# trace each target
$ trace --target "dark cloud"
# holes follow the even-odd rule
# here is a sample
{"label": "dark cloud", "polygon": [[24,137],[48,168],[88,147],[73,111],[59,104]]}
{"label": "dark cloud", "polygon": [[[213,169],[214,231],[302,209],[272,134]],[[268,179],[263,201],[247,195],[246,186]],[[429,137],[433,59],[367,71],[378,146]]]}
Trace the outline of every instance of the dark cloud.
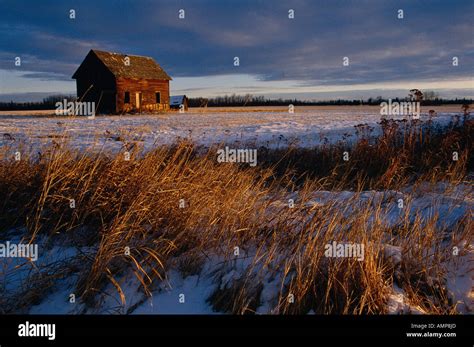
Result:
{"label": "dark cloud", "polygon": [[[436,0],[402,1],[349,1],[345,0],[325,1],[236,1],[203,0],[197,1],[133,1],[119,0],[97,1],[37,1],[3,0],[0,15],[0,69],[14,70],[13,60],[15,56],[22,56],[27,77],[55,80],[68,80],[87,52],[93,48],[153,56],[173,76],[204,76],[237,73],[255,75],[261,80],[273,81],[286,80],[301,80],[304,85],[340,85],[422,79],[427,80],[466,78],[474,73],[474,25],[470,17],[474,9],[474,4],[471,0],[453,2]],[[453,56],[459,56],[460,65],[454,68],[450,62]],[[396,19],[397,9],[404,9],[405,20]],[[76,9],[76,20],[69,20],[68,14],[70,9]],[[350,58],[350,67],[341,66],[344,55]],[[186,11],[184,20],[178,19],[178,11],[181,7]],[[240,67],[233,67],[233,56],[240,57]],[[288,19],[289,8],[295,9],[295,20]]]}

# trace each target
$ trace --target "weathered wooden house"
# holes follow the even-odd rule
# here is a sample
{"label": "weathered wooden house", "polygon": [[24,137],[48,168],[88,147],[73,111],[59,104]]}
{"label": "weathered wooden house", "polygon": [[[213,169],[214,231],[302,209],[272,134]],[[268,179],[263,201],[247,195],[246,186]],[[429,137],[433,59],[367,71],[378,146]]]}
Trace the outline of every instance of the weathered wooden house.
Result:
{"label": "weathered wooden house", "polygon": [[175,109],[179,111],[181,110],[183,111],[187,111],[188,109],[188,99],[186,95],[178,95],[176,96],[171,96],[170,99],[170,107],[171,109]]}
{"label": "weathered wooden house", "polygon": [[122,54],[95,50],[91,50],[71,78],[76,79],[78,101],[95,102],[98,113],[151,112],[155,111],[170,110],[169,81],[173,79],[150,57]]}

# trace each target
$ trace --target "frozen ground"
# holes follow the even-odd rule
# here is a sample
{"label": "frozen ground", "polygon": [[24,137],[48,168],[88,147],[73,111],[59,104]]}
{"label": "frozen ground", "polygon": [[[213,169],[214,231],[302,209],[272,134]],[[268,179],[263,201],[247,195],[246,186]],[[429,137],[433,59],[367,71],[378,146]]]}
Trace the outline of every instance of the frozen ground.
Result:
{"label": "frozen ground", "polygon": [[[373,135],[379,133],[380,114],[356,108],[337,110],[298,109],[293,115],[287,112],[219,112],[155,115],[137,115],[97,117],[93,119],[0,114],[0,145],[25,145],[34,149],[41,144],[59,140],[64,137],[78,148],[94,147],[99,148],[120,149],[125,143],[136,142],[148,149],[157,144],[170,144],[181,138],[189,138],[198,144],[206,146],[217,143],[240,145],[265,146],[273,148],[293,145],[308,147],[344,139],[348,141],[357,138],[355,125],[364,124],[373,127]],[[199,314],[215,313],[207,298],[218,288],[223,288],[244,275],[252,255],[250,250],[248,256],[223,265],[223,260],[216,255],[207,260],[199,274],[184,276],[173,267],[166,273],[166,279],[154,288],[150,296],[145,295],[140,288],[140,284],[132,272],[126,272],[117,279],[125,295],[124,303],[112,285],[99,294],[99,306],[94,309],[85,306],[78,297],[77,303],[69,303],[70,297],[74,290],[82,257],[94,254],[94,249],[77,249],[67,242],[50,245],[44,240],[36,240],[40,245],[40,259],[34,263],[20,259],[0,260],[0,298],[8,300],[20,300],[34,282],[30,278],[46,278],[54,271],[64,271],[65,276],[55,277],[36,303],[25,312],[33,314],[56,313],[93,313],[174,314],[178,313]],[[387,226],[397,225],[400,218],[400,211],[396,206],[396,199],[403,198],[413,218],[418,213],[428,218],[436,214],[442,216],[439,227],[450,227],[467,213],[472,213],[474,205],[472,186],[465,185],[450,187],[441,183],[436,186],[419,187],[414,192],[411,187],[394,191],[375,192],[368,191],[356,196],[350,191],[337,192],[321,191],[315,192],[310,205],[340,204],[342,210],[349,214],[351,210],[382,201]],[[472,287],[474,252],[472,245],[462,245],[466,251],[462,256],[444,264],[448,275],[444,281],[452,299],[458,303],[459,312],[472,313],[474,309]],[[277,268],[275,274],[257,279],[263,287],[257,313],[277,313],[272,310],[279,294],[280,283]],[[387,298],[387,313],[424,313],[421,309],[410,305],[402,289],[394,284]],[[403,255],[398,245],[387,244],[383,250],[398,263]],[[439,113],[434,122],[441,125],[449,123],[458,112]],[[19,242],[22,230],[16,230],[9,239],[13,242]],[[272,208],[282,208],[277,203]],[[184,293],[184,302],[179,301]],[[297,202],[297,193],[293,197]]]}
{"label": "frozen ground", "polygon": [[[332,109],[324,110],[297,108],[294,114],[286,112],[240,112],[174,113],[155,115],[98,116],[93,119],[82,117],[71,118],[0,114],[0,130],[3,145],[17,145],[24,142],[27,147],[35,148],[40,144],[65,139],[75,146],[81,148],[90,147],[112,149],[120,149],[126,144],[134,143],[148,149],[157,144],[170,144],[181,138],[190,139],[198,145],[223,144],[257,147],[263,146],[271,148],[285,147],[292,144],[301,147],[311,147],[324,143],[332,143],[340,140],[351,141],[357,138],[355,125],[366,124],[373,128],[372,135],[380,134],[380,127],[376,124],[381,120],[377,109],[369,111],[355,107],[350,109],[338,110]],[[434,122],[438,124],[447,124],[457,113],[439,113]],[[422,115],[421,119],[426,119],[427,115]]]}
{"label": "frozen ground", "polygon": [[[249,276],[247,272],[255,255],[252,249],[242,250],[242,254],[234,260],[226,260],[217,255],[209,255],[199,273],[185,276],[172,266],[166,273],[166,279],[153,287],[151,295],[145,295],[139,282],[131,270],[116,277],[125,297],[123,302],[114,286],[110,284],[104,291],[98,294],[98,306],[94,308],[86,307],[78,297],[76,304],[69,302],[70,296],[74,291],[79,265],[74,266],[70,264],[80,264],[82,257],[94,254],[94,248],[75,248],[66,240],[64,244],[47,245],[47,239],[39,239],[40,257],[36,263],[18,260],[6,262],[0,270],[0,282],[3,287],[2,298],[19,298],[32,282],[30,277],[49,273],[64,266],[63,277],[59,276],[43,293],[41,299],[26,312],[33,314],[85,313],[100,314],[211,314],[216,313],[208,299],[216,290],[225,288],[244,276]],[[349,214],[354,209],[369,208],[373,204],[380,204],[388,227],[403,223],[403,211],[397,207],[396,200],[401,197],[407,201],[408,214],[414,219],[416,215],[426,220],[437,214],[442,215],[440,227],[449,227],[459,221],[465,214],[472,216],[474,205],[474,188],[467,185],[453,186],[440,183],[435,186],[430,185],[415,187],[408,187],[399,191],[366,191],[359,194],[348,191],[335,192],[323,191],[316,191],[306,204],[316,206],[340,204],[339,209]],[[448,275],[442,280],[452,300],[458,303],[457,308],[460,313],[472,313],[474,309],[473,279],[474,245],[461,244],[459,256],[448,256],[446,262],[442,265]],[[253,272],[253,282],[262,286],[259,305],[257,309],[258,314],[279,313],[274,309],[280,295],[282,270],[276,267],[270,271],[260,272],[258,265]],[[423,309],[411,305],[401,288],[395,283],[388,289],[387,304],[387,312],[394,314],[423,314]],[[383,252],[396,267],[403,259],[403,251],[395,239],[383,245]],[[287,200],[282,200],[281,206],[276,202],[269,207],[269,214],[286,204]],[[18,241],[21,230],[12,233],[12,239]],[[298,201],[298,192],[290,197]],[[451,252],[448,248],[442,252]]]}

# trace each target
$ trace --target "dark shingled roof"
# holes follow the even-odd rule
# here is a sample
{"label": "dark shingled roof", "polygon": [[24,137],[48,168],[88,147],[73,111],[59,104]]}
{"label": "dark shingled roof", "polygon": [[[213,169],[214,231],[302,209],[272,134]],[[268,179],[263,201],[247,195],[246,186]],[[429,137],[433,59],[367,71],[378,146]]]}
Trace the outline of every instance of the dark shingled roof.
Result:
{"label": "dark shingled roof", "polygon": [[175,96],[170,96],[170,106],[178,106],[184,103],[184,99],[186,98],[186,95],[179,95]]}
{"label": "dark shingled roof", "polygon": [[[91,50],[116,77],[132,78],[149,79],[172,80],[172,79],[153,58],[149,57],[116,53],[96,50]],[[130,65],[128,66],[124,64],[125,58],[129,57],[130,61]]]}

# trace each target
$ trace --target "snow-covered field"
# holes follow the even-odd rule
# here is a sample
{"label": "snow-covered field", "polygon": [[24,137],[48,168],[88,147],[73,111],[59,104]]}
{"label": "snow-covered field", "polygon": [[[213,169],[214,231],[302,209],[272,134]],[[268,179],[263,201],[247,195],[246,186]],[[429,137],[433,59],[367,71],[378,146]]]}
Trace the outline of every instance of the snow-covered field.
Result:
{"label": "snow-covered field", "polygon": [[[211,314],[220,313],[215,311],[209,299],[216,290],[223,289],[249,274],[249,268],[255,277],[254,282],[263,286],[257,313],[264,314],[279,313],[275,308],[281,288],[281,278],[283,269],[277,268],[262,274],[254,264],[255,251],[251,249],[244,250],[240,256],[231,261],[218,256],[211,256],[206,260],[199,273],[184,275],[173,268],[167,271],[165,280],[153,288],[152,292],[148,295],[143,292],[140,282],[131,270],[123,273],[117,280],[125,297],[124,303],[115,287],[112,283],[102,292],[98,294],[98,306],[94,308],[88,307],[79,300],[71,304],[70,297],[74,292],[78,276],[72,269],[80,269],[81,260],[97,251],[92,247],[74,247],[67,239],[53,245],[44,237],[37,240],[40,248],[38,261],[33,263],[23,259],[15,259],[4,262],[0,270],[0,282],[3,287],[4,298],[13,300],[34,283],[32,276],[64,271],[43,295],[42,299],[26,312],[33,314],[77,314],[81,313],[104,314]],[[367,191],[358,194],[350,191],[331,192],[318,190],[306,204],[310,208],[314,206],[320,207],[329,204],[342,211],[349,217],[354,210],[366,209],[372,206],[381,206],[379,212],[387,227],[395,227],[404,223],[405,210],[397,208],[393,202],[402,197],[407,202],[408,214],[411,219],[420,218],[427,221],[436,215],[443,216],[439,220],[439,227],[449,228],[467,214],[472,216],[474,209],[474,187],[466,185],[454,186],[439,183],[435,186],[408,187],[399,191]],[[464,244],[459,244],[459,255],[453,257],[448,254],[442,268],[446,273],[445,283],[450,299],[457,304],[458,313],[472,313],[474,309],[473,278],[474,247]],[[386,288],[390,293],[387,299],[387,312],[392,314],[407,313],[411,314],[424,313],[423,309],[411,305],[402,290],[394,283],[392,288]],[[405,251],[402,240],[389,240],[382,246],[385,255],[395,267],[399,267]],[[286,201],[269,205],[268,214],[276,213],[286,205]],[[20,242],[18,236],[23,230],[11,230],[12,242]],[[297,199],[299,194],[295,193],[290,197]],[[449,248],[442,252],[451,252]],[[439,274],[433,274],[435,280]]]}
{"label": "snow-covered field", "polygon": [[[2,145],[25,145],[31,148],[65,137],[72,146],[83,149],[91,147],[96,148],[119,149],[126,143],[139,143],[147,150],[157,145],[170,144],[183,137],[199,145],[226,144],[279,148],[289,146],[309,147],[345,140],[357,139],[357,125],[366,124],[374,136],[380,133],[380,115],[376,112],[369,113],[364,109],[355,108],[350,111],[299,109],[293,114],[286,112],[220,112],[155,115],[99,116],[93,119],[77,118],[0,115],[0,131],[3,135]],[[207,314],[216,313],[208,299],[217,290],[246,275],[254,255],[253,250],[246,250],[241,258],[228,262],[216,255],[208,258],[198,274],[184,275],[175,269],[166,271],[166,279],[152,289],[151,296],[144,293],[136,276],[126,270],[118,280],[125,296],[124,303],[113,284],[98,294],[100,304],[94,309],[79,302],[69,302],[78,278],[73,268],[79,268],[82,257],[95,252],[94,248],[76,248],[67,241],[51,246],[45,238],[36,240],[40,247],[40,259],[35,263],[14,259],[0,262],[0,294],[12,300],[22,295],[32,282],[31,278],[43,272],[64,271],[64,263],[69,272],[53,283],[36,304],[30,307],[27,313],[36,314],[54,313]],[[365,208],[371,204],[381,204],[383,217],[389,228],[402,222],[400,209],[392,202],[403,197],[411,218],[439,216],[439,228],[449,228],[474,211],[474,189],[470,184],[456,186],[440,183],[436,186],[402,187],[395,191],[368,191],[357,193],[350,191],[316,191],[309,204],[320,206],[339,203],[342,209],[349,214],[355,209]],[[463,250],[462,255],[443,264],[447,274],[445,284],[451,300],[458,303],[458,313],[473,313],[473,276],[474,249],[472,245],[458,245]],[[279,313],[273,309],[278,299],[282,268],[255,279],[263,286],[257,313]],[[387,298],[387,313],[424,313],[422,309],[410,305],[402,290],[394,283]],[[383,250],[396,266],[404,255],[398,241],[391,245],[388,241]],[[448,124],[458,112],[444,112],[437,115],[432,121],[441,126]],[[22,230],[10,230],[11,242],[19,242]],[[282,206],[274,205],[269,212],[276,211]]]}
{"label": "snow-covered field", "polygon": [[[189,139],[198,145],[223,144],[258,147],[276,148],[289,146],[310,147],[324,143],[331,143],[341,140],[350,141],[356,138],[356,125],[365,124],[373,128],[372,135],[376,136],[381,132],[377,123],[381,120],[377,109],[353,108],[341,111],[336,109],[322,110],[301,107],[296,109],[294,113],[282,112],[210,112],[204,113],[192,112],[183,114],[175,113],[154,115],[98,116],[92,119],[81,117],[76,118],[17,115],[0,114],[0,133],[4,134],[3,144],[22,143],[35,147],[41,144],[64,138],[75,147],[82,148],[89,147],[111,149],[119,149],[126,143],[135,143],[147,149],[160,145],[173,143],[180,139]],[[434,120],[436,124],[447,124],[458,112],[440,112]],[[427,119],[426,114],[422,114],[421,119]]]}

